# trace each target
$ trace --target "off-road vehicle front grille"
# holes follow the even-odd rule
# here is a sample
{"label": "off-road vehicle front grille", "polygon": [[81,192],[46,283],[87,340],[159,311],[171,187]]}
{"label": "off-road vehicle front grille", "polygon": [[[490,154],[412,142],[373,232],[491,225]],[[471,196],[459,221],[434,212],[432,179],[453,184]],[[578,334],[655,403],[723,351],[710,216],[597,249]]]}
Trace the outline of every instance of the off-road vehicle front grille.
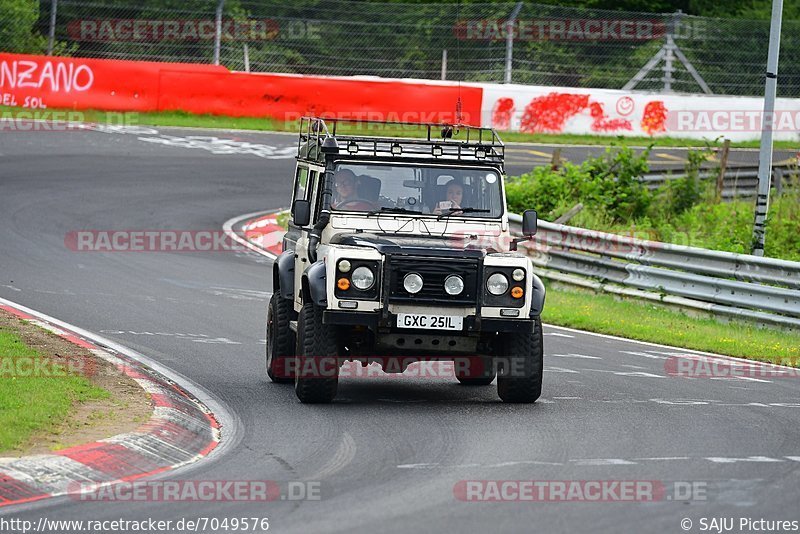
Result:
{"label": "off-road vehicle front grille", "polygon": [[[405,303],[434,304],[442,306],[468,306],[477,304],[479,260],[475,259],[456,259],[436,257],[391,257],[388,262],[389,303]],[[403,285],[404,277],[410,273],[416,273],[423,278],[423,289],[415,295],[408,294]],[[464,289],[461,294],[454,296],[447,294],[444,287],[445,278],[453,274],[460,276],[464,282]]]}

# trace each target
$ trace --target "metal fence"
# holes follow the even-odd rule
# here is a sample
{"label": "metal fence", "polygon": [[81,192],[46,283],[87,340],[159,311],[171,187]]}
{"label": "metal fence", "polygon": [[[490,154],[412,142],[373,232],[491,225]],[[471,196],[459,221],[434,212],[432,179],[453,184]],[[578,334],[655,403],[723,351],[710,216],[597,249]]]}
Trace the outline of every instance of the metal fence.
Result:
{"label": "metal fence", "polygon": [[[648,241],[553,223],[539,221],[539,231],[530,245],[526,248],[539,274],[555,281],[623,295],[648,299],[723,316],[794,328],[800,327],[800,262],[796,262]],[[521,223],[521,216],[511,214],[508,219],[517,224]]]}
{"label": "metal fence", "polygon": [[[335,0],[295,0],[291,2],[239,0],[42,0],[37,13],[4,15],[0,21],[0,47],[6,51],[41,52],[50,46],[55,54],[85,57],[211,63],[217,61],[231,69],[305,74],[354,75],[502,82],[574,87],[645,89],[739,95],[763,95],[769,28],[768,21],[702,18],[681,14],[645,13],[564,7],[523,2],[402,4]],[[779,90],[781,96],[800,96],[800,62],[790,60],[800,54],[800,22],[784,21],[783,62]]]}
{"label": "metal fence", "polygon": [[[742,199],[752,199],[757,196],[758,182],[758,166],[737,166],[727,168],[723,175],[720,192],[720,196],[722,200],[730,201]],[[797,190],[800,186],[800,168],[796,165],[774,165],[771,172],[771,189],[776,196],[780,196],[788,187]],[[672,173],[663,171],[652,171],[643,175],[641,179],[651,191],[661,188],[668,182],[686,178],[685,172]],[[719,169],[699,171],[697,179],[704,183],[719,181]]]}

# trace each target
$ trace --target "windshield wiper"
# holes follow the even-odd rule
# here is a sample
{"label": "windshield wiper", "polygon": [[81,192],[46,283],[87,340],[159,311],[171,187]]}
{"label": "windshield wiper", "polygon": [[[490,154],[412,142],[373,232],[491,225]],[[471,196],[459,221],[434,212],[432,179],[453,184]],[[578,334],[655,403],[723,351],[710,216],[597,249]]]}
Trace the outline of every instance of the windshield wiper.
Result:
{"label": "windshield wiper", "polygon": [[469,207],[463,208],[450,208],[446,210],[438,216],[437,220],[441,220],[449,217],[455,214],[460,213],[490,213],[490,210],[486,209],[482,209]]}
{"label": "windshield wiper", "polygon": [[420,214],[422,212],[399,207],[382,207],[379,209],[368,212],[368,215],[372,216],[382,212],[395,213]]}

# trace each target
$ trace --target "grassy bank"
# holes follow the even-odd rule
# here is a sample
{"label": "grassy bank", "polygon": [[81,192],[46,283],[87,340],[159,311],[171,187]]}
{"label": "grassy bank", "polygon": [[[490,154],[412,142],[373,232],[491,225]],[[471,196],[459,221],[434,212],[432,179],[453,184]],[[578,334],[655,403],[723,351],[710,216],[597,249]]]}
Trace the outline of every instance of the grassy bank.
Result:
{"label": "grassy bank", "polygon": [[789,332],[765,329],[746,323],[722,323],[710,318],[691,317],[681,312],[645,302],[618,299],[613,296],[586,291],[549,287],[542,319],[547,323],[627,338],[768,362],[800,366],[800,332]]}
{"label": "grassy bank", "polygon": [[[295,121],[281,121],[269,118],[235,117],[212,115],[201,115],[178,111],[152,112],[130,112],[126,113],[91,110],[83,110],[79,112],[82,121],[97,123],[136,126],[165,126],[199,128],[212,128],[286,132],[297,133],[299,124]],[[659,147],[701,147],[705,144],[699,140],[667,137],[652,138],[648,137],[624,137],[597,135],[552,134],[534,133],[500,132],[501,138],[507,142],[519,142],[549,144],[588,145],[606,146],[612,144],[620,146],[645,147],[652,144]],[[423,130],[411,127],[403,128],[393,128],[362,124],[358,127],[342,127],[338,132],[405,137],[416,137],[424,134]],[[18,112],[29,112],[33,110],[0,106],[0,114],[7,118]],[[779,141],[774,144],[776,149],[794,150],[798,148],[798,142]],[[759,141],[732,142],[733,148],[758,148]],[[52,109],[38,111],[73,111]]]}
{"label": "grassy bank", "polygon": [[[86,378],[70,371],[65,365],[53,361],[27,345],[20,335],[8,326],[0,327],[0,424],[0,451],[15,449],[28,442],[34,434],[53,431],[70,415],[75,404],[109,397],[109,392],[95,386]],[[37,367],[44,370],[37,373]]]}

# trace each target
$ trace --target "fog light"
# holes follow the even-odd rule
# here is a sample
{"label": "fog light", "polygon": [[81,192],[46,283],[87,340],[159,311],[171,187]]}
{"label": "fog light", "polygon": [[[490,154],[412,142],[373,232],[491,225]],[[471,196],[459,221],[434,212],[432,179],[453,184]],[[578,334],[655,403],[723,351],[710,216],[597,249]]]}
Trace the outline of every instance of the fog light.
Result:
{"label": "fog light", "polygon": [[513,280],[518,282],[522,281],[525,277],[525,271],[522,269],[515,269],[512,274],[512,276]]}
{"label": "fog light", "polygon": [[404,277],[403,284],[404,288],[407,292],[411,294],[415,294],[419,292],[423,287],[423,280],[421,276],[415,273],[410,273]]}
{"label": "fog light", "polygon": [[357,309],[358,305],[358,303],[354,301],[339,301],[338,306],[343,309]]}
{"label": "fog light", "polygon": [[500,314],[501,316],[506,317],[518,317],[521,310],[517,309],[501,309]]}
{"label": "fog light", "polygon": [[525,294],[522,288],[518,286],[515,287],[511,289],[511,296],[516,299],[523,298],[521,297]]}
{"label": "fog light", "polygon": [[455,275],[451,275],[446,278],[444,285],[445,290],[448,295],[454,296],[458,295],[462,293],[464,289],[464,283],[461,277]]}
{"label": "fog light", "polygon": [[349,289],[350,287],[350,281],[346,278],[340,278],[337,283],[337,286],[339,290],[345,291]]}

